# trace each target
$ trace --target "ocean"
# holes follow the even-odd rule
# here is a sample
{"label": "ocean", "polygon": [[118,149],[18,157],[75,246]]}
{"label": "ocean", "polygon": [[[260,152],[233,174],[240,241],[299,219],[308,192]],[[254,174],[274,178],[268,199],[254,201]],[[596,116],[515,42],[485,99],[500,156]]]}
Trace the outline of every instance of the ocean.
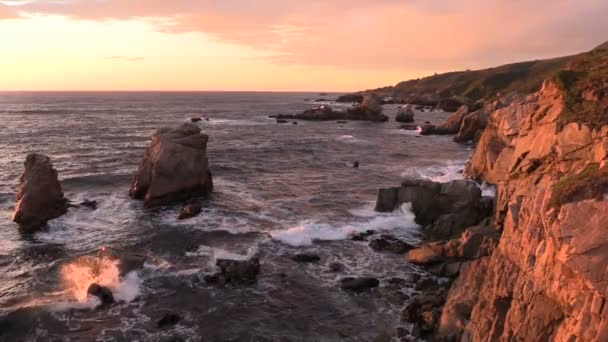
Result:
{"label": "ocean", "polygon": [[[425,272],[407,262],[403,256],[375,252],[364,242],[349,239],[353,233],[371,230],[393,235],[415,245],[422,238],[407,205],[393,213],[377,213],[373,211],[378,188],[397,186],[404,175],[444,181],[463,177],[459,174],[472,150],[470,146],[454,144],[449,136],[420,137],[416,131],[402,131],[393,119],[398,106],[387,105],[385,111],[393,118],[387,123],[349,122],[305,122],[278,124],[269,115],[297,113],[319,104],[312,101],[321,95],[313,93],[191,92],[0,92],[0,325],[0,341],[370,341],[390,339],[400,325],[400,312],[406,299],[415,292],[413,279]],[[199,125],[209,137],[208,158],[216,189],[210,198],[201,200],[204,213],[190,220],[178,221],[180,205],[149,210],[127,196],[131,180],[155,129],[184,123],[193,117],[210,117]],[[68,214],[49,222],[48,228],[33,235],[23,235],[11,220],[19,180],[26,154],[33,152],[47,154],[58,171],[66,197],[75,202],[87,199],[99,201],[99,209],[71,208]],[[108,309],[96,308],[92,299],[79,298],[64,271],[81,257],[96,254],[103,246],[147,257],[143,268],[124,277],[107,280],[120,303]],[[263,267],[256,285],[219,287],[206,284],[202,277],[213,272],[215,258],[241,259],[258,256]],[[353,294],[340,290],[340,279],[351,276],[372,276],[381,280],[380,288],[368,293]],[[416,111],[416,123],[442,123],[448,113]],[[322,261],[312,264],[297,264],[289,258],[296,253],[315,253]],[[155,324],[165,313],[177,313],[182,319],[170,328],[160,329]],[[344,264],[345,271],[337,273],[328,271],[332,261]],[[322,102],[338,108],[350,105]],[[358,160],[359,169],[350,165]]]}

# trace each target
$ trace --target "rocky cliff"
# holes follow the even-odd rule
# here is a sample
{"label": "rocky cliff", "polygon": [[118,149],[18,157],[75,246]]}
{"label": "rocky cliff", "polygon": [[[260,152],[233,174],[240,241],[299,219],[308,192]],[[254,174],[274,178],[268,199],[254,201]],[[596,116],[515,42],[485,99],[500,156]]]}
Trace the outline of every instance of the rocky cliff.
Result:
{"label": "rocky cliff", "polygon": [[470,177],[487,181],[497,186],[495,225],[502,234],[498,245],[490,255],[468,263],[461,268],[460,275],[451,288],[436,333],[439,339],[474,341],[512,340],[529,341],[607,341],[608,334],[608,203],[608,43],[579,56],[545,82],[540,91],[516,101],[492,114],[466,172]]}

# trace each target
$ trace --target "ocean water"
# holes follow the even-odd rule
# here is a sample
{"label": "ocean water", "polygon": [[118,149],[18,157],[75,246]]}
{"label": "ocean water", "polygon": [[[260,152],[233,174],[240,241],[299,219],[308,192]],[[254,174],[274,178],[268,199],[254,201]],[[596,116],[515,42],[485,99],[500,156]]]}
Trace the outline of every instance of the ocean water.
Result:
{"label": "ocean water", "polygon": [[[0,341],[39,341],[370,341],[395,335],[404,296],[414,292],[414,283],[396,288],[387,281],[424,272],[398,256],[373,252],[365,242],[350,241],[351,234],[371,229],[397,236],[411,243],[420,242],[419,230],[407,205],[393,213],[383,214],[373,212],[377,189],[397,185],[401,177],[409,175],[444,181],[461,177],[460,172],[472,148],[453,143],[450,137],[420,137],[416,132],[399,130],[399,123],[333,122],[306,122],[278,124],[268,115],[299,112],[316,105],[310,101],[320,95],[305,93],[67,93],[33,92],[29,93],[0,93],[0,302]],[[211,118],[199,124],[209,137],[208,156],[216,190],[210,198],[201,200],[204,213],[190,220],[178,221],[179,205],[149,210],[127,196],[131,177],[156,129],[181,123],[202,115]],[[19,178],[27,152],[37,152],[49,155],[58,171],[66,196],[75,202],[86,199],[99,201],[98,210],[73,209],[66,215],[50,222],[48,229],[32,235],[22,235],[11,220]],[[147,257],[144,268],[119,278],[115,265],[104,265],[103,277],[94,280],[111,287],[120,304],[100,309],[92,299],[82,298],[82,286],[92,277],[78,261],[106,247]],[[263,266],[256,285],[217,287],[205,284],[202,276],[214,272],[215,258],[244,259],[258,256]],[[350,294],[340,290],[339,279],[349,276],[374,276],[381,280],[380,288],[367,294]],[[322,260],[316,264],[297,264],[289,259],[292,254],[307,252],[318,254]],[[176,325],[160,330],[155,324],[165,313],[178,313],[183,319]],[[448,115],[442,112],[416,112],[416,123],[443,121]],[[332,273],[328,271],[330,262],[345,264],[344,272]],[[386,106],[385,111],[394,118],[397,106]],[[348,165],[360,161],[360,169]]]}

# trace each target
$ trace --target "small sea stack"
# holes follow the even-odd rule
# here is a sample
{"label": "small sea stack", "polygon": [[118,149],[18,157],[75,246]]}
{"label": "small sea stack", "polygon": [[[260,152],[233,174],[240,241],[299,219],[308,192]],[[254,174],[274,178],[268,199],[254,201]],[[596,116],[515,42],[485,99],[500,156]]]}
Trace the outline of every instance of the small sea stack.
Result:
{"label": "small sea stack", "polygon": [[165,205],[195,197],[208,195],[213,190],[212,176],[208,166],[208,161],[206,151],[208,136],[202,133],[200,128],[196,124],[185,123],[175,128],[164,128],[159,130],[153,135],[152,142],[145,155],[143,160],[133,178],[129,195],[133,198],[144,201],[146,207]]}
{"label": "small sea stack", "polygon": [[49,157],[41,154],[30,154],[26,156],[25,169],[20,179],[20,183],[17,198],[17,204],[14,212],[13,221],[19,224],[21,228],[27,232],[34,232],[44,226],[50,220],[61,216],[67,212],[68,202],[64,195],[59,181],[57,172],[54,168]]}

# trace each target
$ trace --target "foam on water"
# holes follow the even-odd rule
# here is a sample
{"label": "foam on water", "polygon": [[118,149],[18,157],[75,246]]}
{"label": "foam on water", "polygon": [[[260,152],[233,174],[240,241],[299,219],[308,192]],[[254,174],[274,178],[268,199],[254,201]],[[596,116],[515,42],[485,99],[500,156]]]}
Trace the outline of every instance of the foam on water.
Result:
{"label": "foam on water", "polygon": [[316,220],[305,220],[299,223],[297,226],[282,230],[270,232],[270,236],[274,239],[293,246],[306,246],[311,245],[316,241],[331,241],[347,239],[354,234],[364,232],[368,230],[383,231],[389,231],[398,230],[411,241],[418,241],[417,234],[418,225],[414,221],[414,215],[411,211],[411,205],[407,203],[393,213],[376,213],[372,216],[369,212],[369,208],[354,210],[355,215],[368,219],[364,221],[357,220],[357,221],[338,224],[331,224],[320,222]]}

